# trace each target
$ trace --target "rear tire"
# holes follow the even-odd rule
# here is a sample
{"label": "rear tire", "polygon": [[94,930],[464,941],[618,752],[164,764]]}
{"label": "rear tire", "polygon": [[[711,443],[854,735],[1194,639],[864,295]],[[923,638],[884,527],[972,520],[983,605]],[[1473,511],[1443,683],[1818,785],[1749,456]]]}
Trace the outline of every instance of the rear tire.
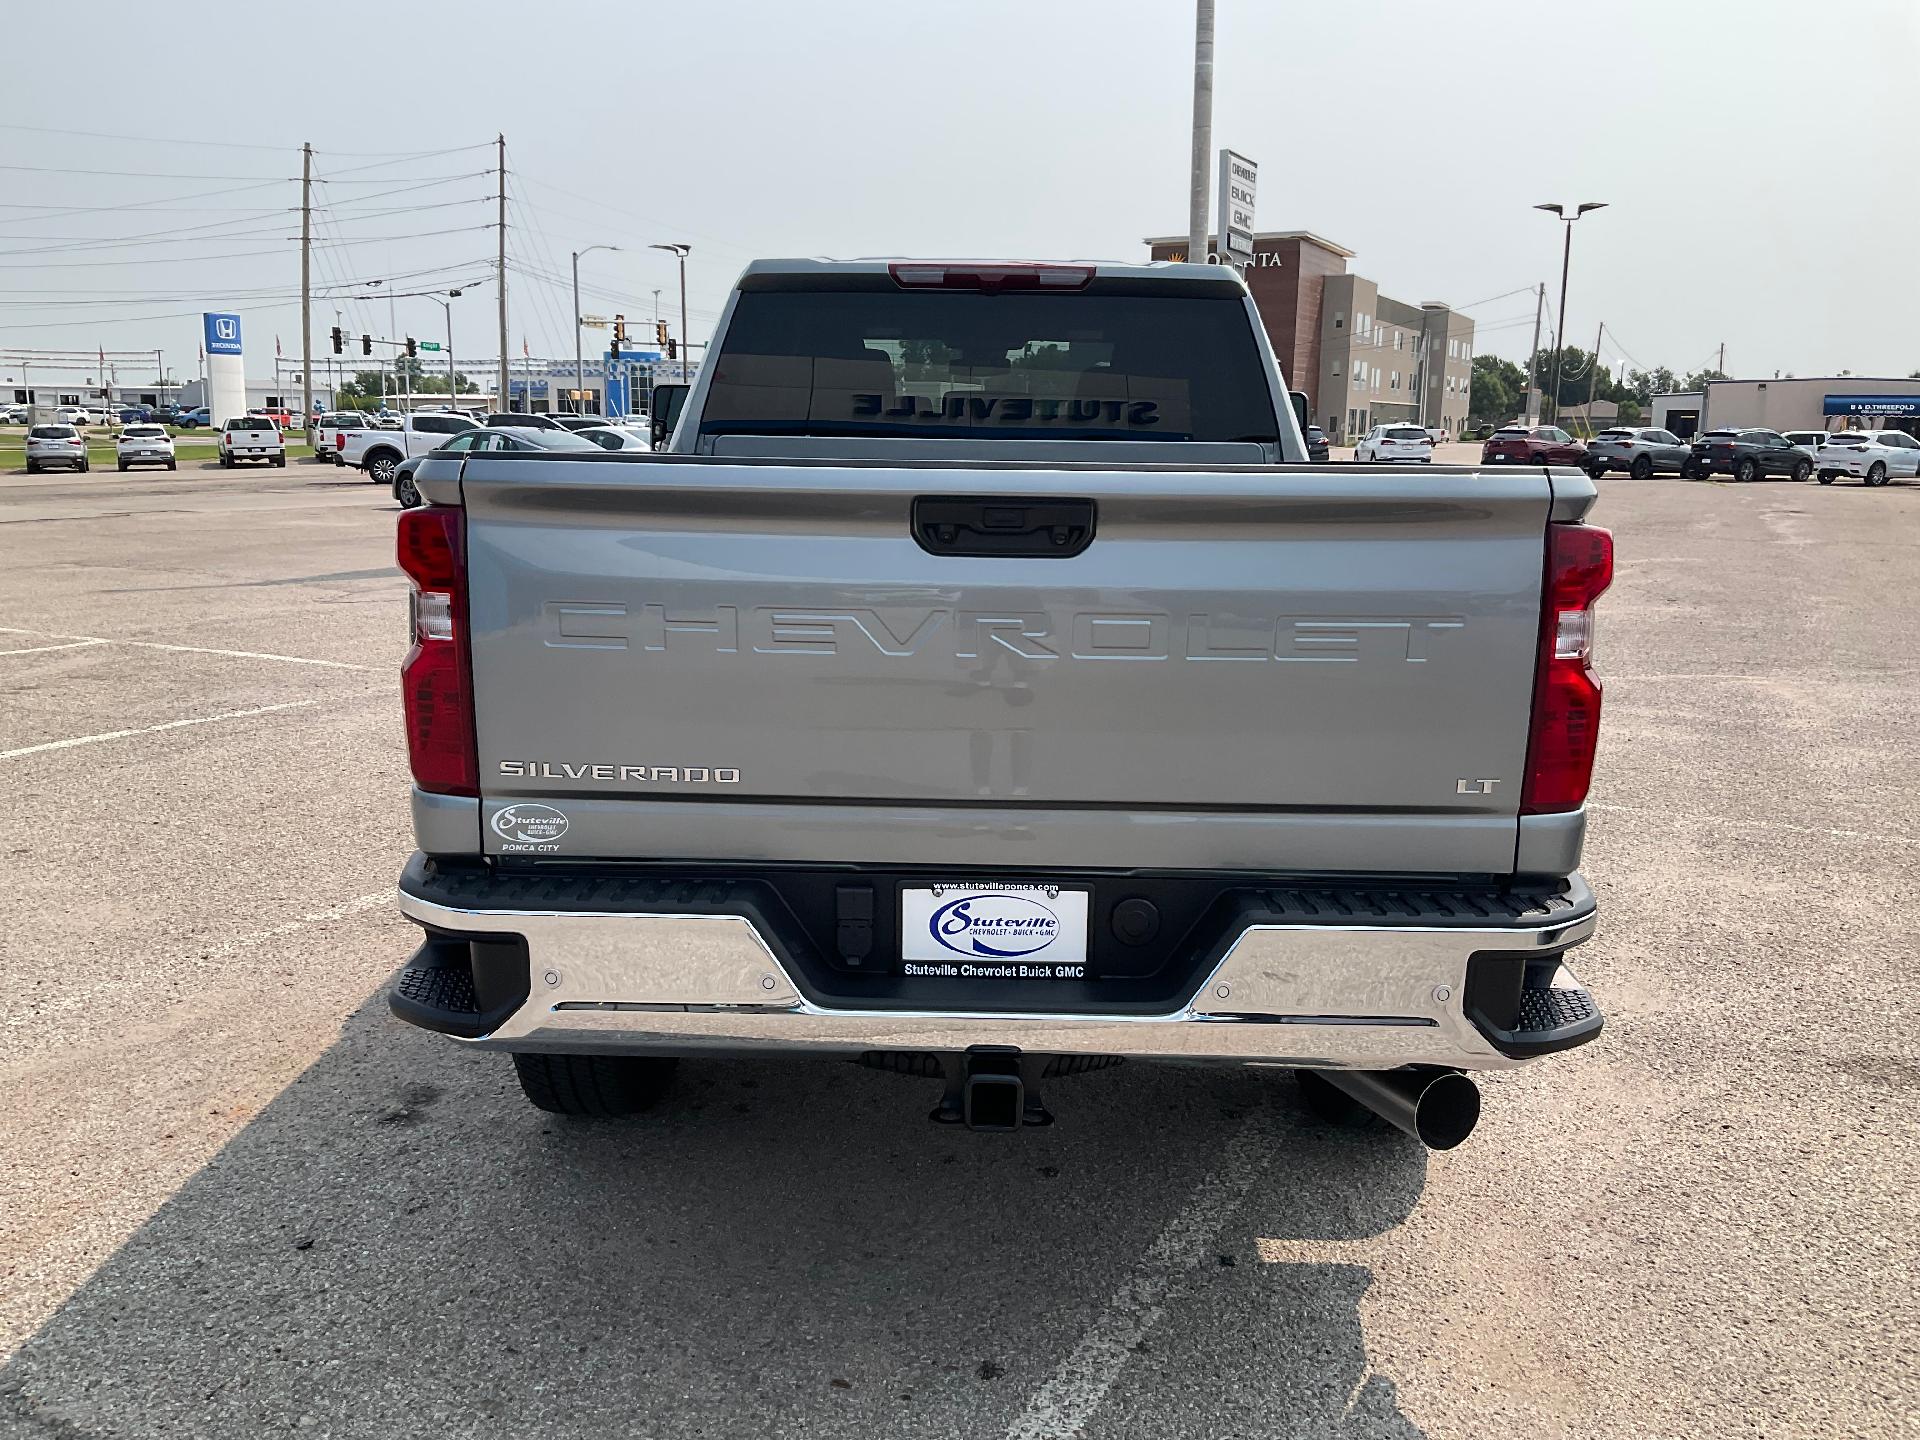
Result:
{"label": "rear tire", "polygon": [[89,473],[90,469],[90,460],[82,460],[77,467],[78,473]]}
{"label": "rear tire", "polygon": [[423,501],[412,476],[409,472],[396,477],[393,487],[394,496],[403,508],[416,508],[422,505]]}
{"label": "rear tire", "polygon": [[1598,481],[1604,478],[1608,470],[1606,464],[1590,464],[1587,468],[1587,472],[1592,480]]}
{"label": "rear tire", "polygon": [[1750,458],[1743,458],[1735,463],[1733,470],[1733,479],[1740,483],[1748,483],[1758,478],[1759,470],[1757,464]]}
{"label": "rear tire", "polygon": [[41,468],[38,462],[29,460],[26,465],[26,473],[31,475],[40,473]]}
{"label": "rear tire", "polygon": [[1796,482],[1804,483],[1811,475],[1811,464],[1807,461],[1801,461],[1795,465],[1791,473],[1792,479]]}
{"label": "rear tire", "polygon": [[1889,476],[1885,463],[1876,461],[1869,469],[1865,478],[1865,485],[1872,487],[1878,487],[1887,484]]}
{"label": "rear tire", "polygon": [[129,469],[129,465],[125,462],[119,462],[117,468],[121,473],[125,473]]}
{"label": "rear tire", "polygon": [[284,454],[272,457],[271,464],[274,468],[285,468],[287,462]]}
{"label": "rear tire", "polygon": [[535,1053],[515,1052],[512,1057],[518,1081],[529,1103],[548,1113],[587,1118],[605,1118],[639,1113],[655,1106],[670,1086],[678,1062],[674,1058]]}
{"label": "rear tire", "polygon": [[1831,471],[1820,471],[1817,477],[1818,483],[1822,485],[1829,485],[1833,484],[1836,477],[1836,473]]}
{"label": "rear tire", "polygon": [[1640,481],[1651,479],[1654,473],[1654,465],[1651,456],[1643,455],[1636,458],[1631,466],[1630,473],[1633,479]]}

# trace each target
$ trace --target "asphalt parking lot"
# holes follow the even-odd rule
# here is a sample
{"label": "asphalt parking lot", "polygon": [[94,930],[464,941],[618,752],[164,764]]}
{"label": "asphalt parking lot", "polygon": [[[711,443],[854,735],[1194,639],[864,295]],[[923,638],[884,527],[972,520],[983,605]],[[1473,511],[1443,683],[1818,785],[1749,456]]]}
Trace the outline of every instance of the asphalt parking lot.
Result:
{"label": "asphalt parking lot", "polygon": [[9,794],[0,979],[0,1433],[24,1436],[504,1436],[1670,1437],[1911,1435],[1920,1407],[1917,965],[1920,815],[1920,487],[1601,482],[1621,565],[1599,623],[1608,708],[1586,869],[1603,901],[1600,935],[1574,958],[1610,1014],[1599,1043],[1487,1083],[1486,1120],[1466,1147],[1444,1154],[1316,1126],[1280,1073],[1127,1067],[1059,1084],[1057,1127],[1006,1138],[929,1126],[930,1085],[832,1063],[690,1062],[666,1107],[630,1123],[567,1124],[525,1106],[505,1063],[392,1022],[382,991],[413,942],[388,897],[410,843],[395,672],[404,644],[404,582],[392,565],[393,504],[355,474],[297,462],[285,470],[0,478],[0,755]]}

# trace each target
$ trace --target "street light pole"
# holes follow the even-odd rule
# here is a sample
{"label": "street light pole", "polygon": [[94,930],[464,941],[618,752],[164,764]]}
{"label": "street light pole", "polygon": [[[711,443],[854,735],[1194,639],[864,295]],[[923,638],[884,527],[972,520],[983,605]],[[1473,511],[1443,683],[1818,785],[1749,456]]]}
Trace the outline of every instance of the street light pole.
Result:
{"label": "street light pole", "polygon": [[[1188,250],[1186,258],[1190,263],[1205,263],[1207,258],[1210,153],[1211,149],[1215,21],[1215,0],[1196,0],[1194,78]],[[1222,235],[1217,238],[1221,254],[1225,253],[1226,237]]]}
{"label": "street light pole", "polygon": [[661,249],[675,254],[679,263],[680,298],[681,318],[681,378],[686,379],[690,369],[691,352],[686,293],[686,259],[691,249],[690,245],[678,242],[651,244],[649,248]]}
{"label": "street light pole", "polygon": [[597,250],[618,251],[618,246],[596,244],[572,253],[572,301],[575,320],[576,380],[574,397],[575,413],[580,413],[581,397],[584,390],[584,371],[580,333],[581,325],[578,262],[581,256]]}
{"label": "street light pole", "polygon": [[456,374],[451,326],[451,298],[458,298],[463,292],[459,287],[445,291],[445,298],[438,294],[429,294],[424,297],[442,305],[445,319],[449,409],[457,410]]}
{"label": "street light pole", "polygon": [[1553,402],[1554,422],[1558,423],[1560,411],[1560,390],[1566,337],[1568,333],[1566,308],[1572,227],[1574,223],[1590,211],[1606,207],[1606,202],[1586,202],[1578,205],[1570,215],[1560,204],[1537,204],[1534,208],[1553,213],[1563,221],[1565,236],[1559,313],[1557,319],[1558,342],[1555,355],[1551,396]]}

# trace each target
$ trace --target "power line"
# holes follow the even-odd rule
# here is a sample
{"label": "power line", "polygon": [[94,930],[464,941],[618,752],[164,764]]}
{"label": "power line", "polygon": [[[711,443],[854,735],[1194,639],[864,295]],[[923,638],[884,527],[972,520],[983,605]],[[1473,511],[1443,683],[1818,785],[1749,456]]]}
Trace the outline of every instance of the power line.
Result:
{"label": "power line", "polygon": [[[153,143],[171,146],[189,146],[283,152],[289,152],[298,148],[292,144],[276,145],[257,142],[235,142],[200,139],[173,138],[88,131],[12,123],[0,123],[0,129],[31,133],[105,139],[134,143]],[[331,151],[327,153],[348,158],[386,157],[398,159],[407,158],[423,158],[428,155],[454,153],[458,150],[485,148],[487,141],[478,145],[433,152],[363,152]]]}

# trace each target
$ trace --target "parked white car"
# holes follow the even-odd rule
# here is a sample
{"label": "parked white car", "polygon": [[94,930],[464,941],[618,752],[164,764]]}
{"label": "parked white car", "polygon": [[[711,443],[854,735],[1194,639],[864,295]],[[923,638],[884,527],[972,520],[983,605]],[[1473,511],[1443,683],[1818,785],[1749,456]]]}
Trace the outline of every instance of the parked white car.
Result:
{"label": "parked white car", "polygon": [[164,465],[169,471],[178,468],[173,441],[162,424],[136,422],[125,425],[116,438],[117,469],[123,473],[135,465]]}
{"label": "parked white car", "polygon": [[1356,447],[1355,461],[1360,463],[1410,461],[1421,463],[1431,463],[1433,443],[1426,428],[1408,423],[1375,425]]}
{"label": "parked white car", "polygon": [[89,408],[82,406],[61,406],[54,411],[54,418],[57,423],[78,426],[86,426],[99,423],[99,419]]}
{"label": "parked white car", "polygon": [[78,428],[68,422],[31,426],[26,439],[26,469],[29,474],[38,473],[51,466],[69,468],[83,473],[90,469],[85,440]]}
{"label": "parked white car", "polygon": [[610,426],[599,426],[573,432],[607,450],[652,451],[650,434],[624,427]]}
{"label": "parked white car", "polygon": [[1843,476],[1859,478],[1868,486],[1881,486],[1896,478],[1913,478],[1920,475],[1920,439],[1899,430],[1863,431],[1833,432],[1815,453],[1816,474],[1820,484],[1829,484]]}
{"label": "parked white car", "polygon": [[345,443],[336,451],[343,465],[364,470],[373,483],[389,487],[393,486],[397,468],[405,459],[440,448],[455,436],[480,428],[468,418],[456,414],[416,413],[404,418],[397,431],[378,429],[341,431]]}
{"label": "parked white car", "polygon": [[340,452],[344,449],[344,437],[347,433],[369,429],[371,425],[371,417],[360,411],[325,412],[316,418],[312,432],[312,445],[315,459],[328,464],[343,465]]}

